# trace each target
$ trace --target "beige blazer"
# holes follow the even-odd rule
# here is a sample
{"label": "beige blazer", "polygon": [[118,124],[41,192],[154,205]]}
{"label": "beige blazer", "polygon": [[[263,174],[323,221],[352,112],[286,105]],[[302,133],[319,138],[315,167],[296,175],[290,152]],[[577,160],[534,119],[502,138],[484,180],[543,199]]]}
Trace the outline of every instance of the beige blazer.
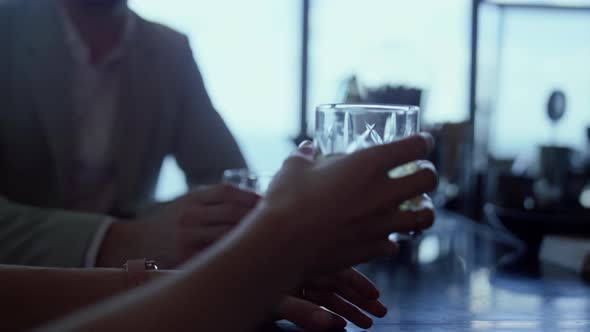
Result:
{"label": "beige blazer", "polygon": [[[124,59],[119,112],[116,119],[112,150],[115,162],[116,202],[110,212],[135,212],[151,202],[162,162],[165,156],[173,155],[184,172],[189,185],[218,182],[223,169],[245,167],[245,162],[235,141],[209,99],[186,36],[166,27],[137,17],[137,27],[130,50]],[[72,121],[71,70],[72,59],[64,39],[63,27],[53,0],[9,0],[0,3],[0,195],[16,203],[48,209],[67,208],[69,169],[73,156],[74,129]],[[3,218],[0,203],[0,263],[37,263],[35,260],[12,260],[18,253],[4,256],[5,224],[11,225],[11,218]],[[50,236],[63,237],[71,232],[52,232]],[[59,227],[59,213],[53,219],[52,227]],[[96,227],[92,224],[81,223],[80,227]],[[76,266],[78,262],[68,260],[67,265]],[[85,248],[71,248],[82,253]],[[67,219],[66,227],[71,227],[71,220]],[[21,226],[22,233],[30,229]],[[43,224],[43,217],[36,221]]]}

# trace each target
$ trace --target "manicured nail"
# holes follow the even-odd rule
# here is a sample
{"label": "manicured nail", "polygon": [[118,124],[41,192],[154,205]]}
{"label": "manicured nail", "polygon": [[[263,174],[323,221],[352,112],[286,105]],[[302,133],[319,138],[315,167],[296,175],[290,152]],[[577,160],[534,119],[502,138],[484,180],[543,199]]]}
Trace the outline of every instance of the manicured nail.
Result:
{"label": "manicured nail", "polygon": [[298,147],[300,148],[305,147],[313,147],[313,142],[307,140],[302,142],[301,142]]}

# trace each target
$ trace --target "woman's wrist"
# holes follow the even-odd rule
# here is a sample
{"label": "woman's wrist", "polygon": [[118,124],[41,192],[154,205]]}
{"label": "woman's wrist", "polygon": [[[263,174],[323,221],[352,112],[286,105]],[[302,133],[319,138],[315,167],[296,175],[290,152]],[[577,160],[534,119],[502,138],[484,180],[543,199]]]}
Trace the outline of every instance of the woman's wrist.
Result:
{"label": "woman's wrist", "polygon": [[274,241],[276,244],[276,250],[280,251],[285,260],[289,260],[302,275],[306,272],[314,252],[315,253],[313,241],[309,241],[308,237],[300,226],[304,217],[298,212],[291,209],[274,206],[265,201],[261,201],[258,205],[253,213],[255,221],[254,229],[259,229],[268,235],[265,241]]}

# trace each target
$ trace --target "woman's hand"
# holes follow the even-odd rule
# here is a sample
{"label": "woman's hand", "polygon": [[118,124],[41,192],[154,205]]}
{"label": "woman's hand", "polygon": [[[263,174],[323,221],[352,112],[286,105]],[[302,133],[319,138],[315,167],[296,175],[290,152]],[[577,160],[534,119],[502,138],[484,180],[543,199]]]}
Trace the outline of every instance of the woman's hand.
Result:
{"label": "woman's hand", "polygon": [[373,321],[364,311],[376,317],[384,317],[388,310],[378,301],[379,292],[368,278],[353,268],[348,268],[334,273],[318,277],[306,282],[296,290],[296,294],[283,299],[276,311],[279,318],[288,320],[302,328],[315,331],[325,331],[344,328],[347,320],[361,328],[370,328]]}
{"label": "woman's hand", "polygon": [[[333,271],[348,266],[352,266],[378,256],[391,255],[397,252],[397,245],[388,240],[388,235],[412,224],[418,225],[418,229],[429,227],[434,217],[432,209],[428,207],[414,212],[400,211],[399,206],[403,202],[433,190],[437,183],[436,173],[431,163],[422,160],[426,158],[433,146],[432,137],[425,133],[391,143],[372,147],[348,155],[336,156],[313,163],[314,149],[309,145],[303,145],[286,161],[272,183],[266,195],[257,207],[284,221],[280,226],[282,234],[289,234],[293,250],[297,250],[306,274],[315,274]],[[418,160],[418,170],[410,175],[391,179],[387,174],[391,169]]]}
{"label": "woman's hand", "polygon": [[[327,273],[334,272],[381,255],[392,254],[397,248],[386,237],[399,228],[394,217],[400,218],[399,206],[402,202],[430,191],[436,186],[436,174],[431,164],[423,162],[416,173],[398,178],[389,178],[388,172],[395,167],[426,158],[432,147],[432,138],[428,135],[419,135],[392,143],[373,147],[351,154],[314,163],[312,147],[303,146],[296,155],[288,159],[272,184],[267,194],[233,231],[183,266],[184,271],[172,278],[153,283],[135,291],[132,295],[114,299],[49,327],[56,331],[101,331],[124,330],[159,331],[164,326],[169,330],[235,331],[252,329],[271,313],[290,290],[308,280],[314,281]],[[367,323],[340,299],[346,299],[346,290],[338,290],[336,301],[328,292],[315,290],[310,286],[310,292],[306,292],[306,297],[315,302],[323,303],[360,324]],[[180,222],[176,214],[172,214],[172,222]],[[227,319],[227,312],[233,313],[232,319]]]}

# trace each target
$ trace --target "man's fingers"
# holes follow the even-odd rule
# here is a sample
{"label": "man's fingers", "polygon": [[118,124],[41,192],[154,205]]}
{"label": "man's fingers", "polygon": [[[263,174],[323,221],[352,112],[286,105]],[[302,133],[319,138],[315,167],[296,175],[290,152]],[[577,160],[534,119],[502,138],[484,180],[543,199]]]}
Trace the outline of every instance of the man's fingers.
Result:
{"label": "man's fingers", "polygon": [[183,243],[185,247],[194,248],[198,250],[214,242],[215,242],[228,233],[234,228],[234,225],[224,224],[217,225],[213,225],[202,227],[187,228],[181,229],[180,238],[181,236],[181,243]]}
{"label": "man's fingers", "polygon": [[180,250],[180,260],[185,261],[191,258],[192,256],[201,251],[220,239],[231,231],[234,227],[234,225],[214,225],[214,226],[187,228],[179,229],[179,245],[178,250]]}
{"label": "man's fingers", "polygon": [[225,203],[233,203],[247,207],[254,207],[260,199],[260,196],[254,192],[243,190],[235,186],[228,184],[221,184],[212,186],[199,188],[194,190],[186,195],[185,198],[190,203],[196,204],[211,205]]}
{"label": "man's fingers", "polygon": [[371,318],[362,312],[356,307],[337,295],[329,292],[311,290],[306,293],[306,299],[325,307],[335,313],[341,316],[356,325],[362,328],[367,328],[371,327],[373,322]]}
{"label": "man's fingers", "polygon": [[251,211],[250,207],[228,203],[222,203],[224,204],[212,205],[208,205],[188,207],[180,221],[181,225],[190,227],[191,225],[198,226],[220,224],[237,224]]}
{"label": "man's fingers", "polygon": [[319,331],[327,331],[337,329],[343,329],[346,325],[346,321],[342,318],[322,308],[318,305],[304,299],[300,299],[295,297],[287,296],[282,300],[277,309],[276,313],[281,319],[285,319],[293,323],[306,330]]}

